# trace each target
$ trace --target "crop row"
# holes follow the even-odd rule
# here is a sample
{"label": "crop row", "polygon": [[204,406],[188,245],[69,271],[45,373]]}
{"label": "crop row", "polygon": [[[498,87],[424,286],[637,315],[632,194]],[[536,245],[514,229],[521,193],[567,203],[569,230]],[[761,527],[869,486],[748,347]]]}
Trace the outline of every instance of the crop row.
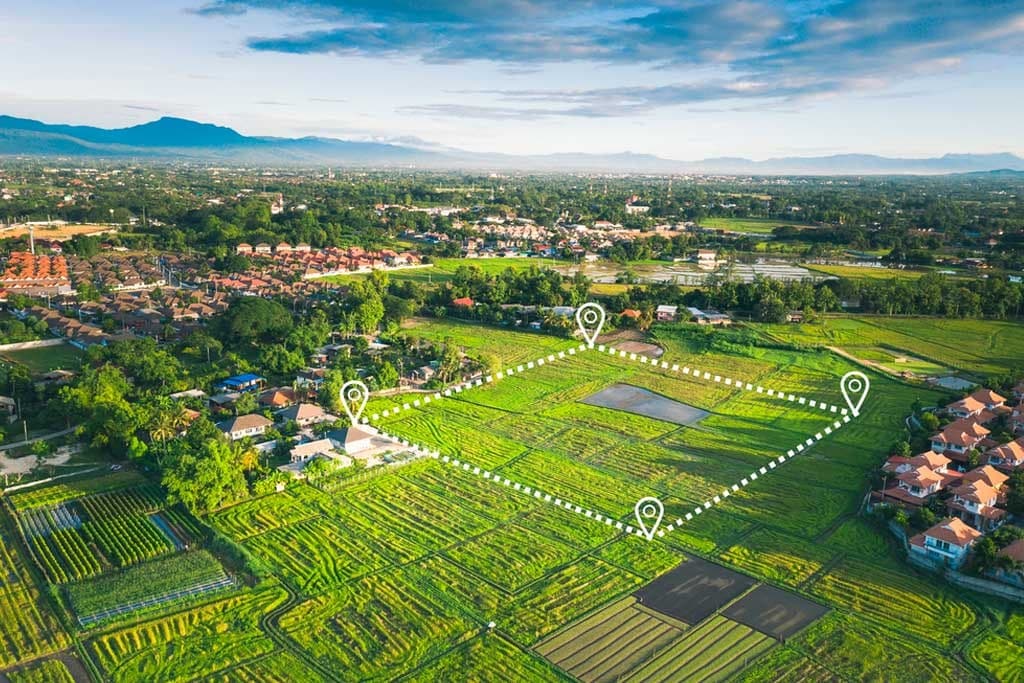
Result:
{"label": "crop row", "polygon": [[50,539],[67,567],[69,577],[73,580],[79,580],[93,576],[101,572],[102,568],[99,561],[86,544],[78,529],[57,529],[50,535]]}
{"label": "crop row", "polygon": [[83,524],[83,529],[88,537],[94,542],[115,566],[122,567],[154,557],[173,550],[170,540],[146,517],[125,516],[107,520],[92,520]]}
{"label": "crop row", "polygon": [[63,648],[67,645],[66,637],[48,610],[41,604],[37,593],[26,584],[20,582],[15,584],[5,584],[0,591],[0,670],[19,662]]}
{"label": "crop row", "polygon": [[761,654],[774,644],[770,638],[743,625],[717,615],[690,633],[635,673],[629,680],[646,681],[657,683],[676,680],[699,681],[722,680],[742,669],[745,662]]}
{"label": "crop row", "polygon": [[555,568],[571,561],[579,551],[515,524],[494,529],[449,550],[448,554],[453,560],[511,592],[543,576]]}
{"label": "crop row", "polygon": [[79,501],[91,519],[101,520],[128,515],[152,513],[164,506],[164,497],[159,487],[149,484],[139,487],[95,495],[84,498]]}
{"label": "crop row", "polygon": [[144,483],[142,476],[132,471],[122,471],[94,478],[80,479],[28,490],[11,495],[11,501],[18,512],[39,507],[52,507],[66,501],[82,498],[89,495],[113,490]]}
{"label": "crop row", "polygon": [[45,536],[37,536],[30,539],[30,545],[33,554],[41,568],[50,582],[60,584],[65,583],[70,579],[62,564],[55,555]]}

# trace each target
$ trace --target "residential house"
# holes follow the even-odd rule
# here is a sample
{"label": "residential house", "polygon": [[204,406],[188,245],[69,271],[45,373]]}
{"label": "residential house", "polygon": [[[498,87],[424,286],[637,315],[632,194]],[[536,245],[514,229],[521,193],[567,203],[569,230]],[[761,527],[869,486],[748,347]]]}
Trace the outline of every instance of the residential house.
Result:
{"label": "residential house", "polygon": [[17,418],[17,403],[14,398],[6,396],[0,396],[0,416],[8,422],[14,422]]}
{"label": "residential house", "polygon": [[787,312],[786,317],[786,322],[791,323],[803,323],[805,318],[803,312],[798,310],[795,310]]}
{"label": "residential house", "polygon": [[301,463],[305,463],[316,457],[322,457],[337,461],[341,467],[349,467],[353,462],[351,458],[336,451],[337,446],[331,439],[327,438],[320,439],[299,444],[293,447],[290,452],[290,460],[292,464]]}
{"label": "residential house", "polygon": [[883,472],[893,476],[884,489],[872,492],[871,499],[873,503],[897,504],[902,506],[921,507],[934,495],[956,480],[956,476],[947,470],[951,460],[940,454],[929,451],[910,458],[896,456],[890,457],[882,468]]}
{"label": "residential house", "polygon": [[253,373],[245,373],[238,375],[229,377],[216,383],[214,387],[221,391],[246,393],[262,390],[266,382],[265,378],[259,376]]}
{"label": "residential house", "polygon": [[370,451],[387,444],[375,428],[367,425],[355,425],[350,427],[329,431],[326,436],[334,443],[336,447],[344,450],[346,454],[356,457],[366,457]]}
{"label": "residential house", "polygon": [[1010,471],[1024,466],[1024,437],[1019,437],[1013,441],[991,448],[984,453],[984,461],[988,464],[1007,471]]}
{"label": "residential house", "polygon": [[963,463],[967,462],[970,451],[996,444],[987,439],[990,431],[972,418],[964,418],[955,421],[943,428],[941,432],[932,436],[930,440],[932,450],[943,454],[952,459]]}
{"label": "residential house", "polygon": [[656,320],[664,322],[674,322],[677,318],[678,307],[673,305],[659,305],[656,309]]}
{"label": "residential house", "polygon": [[452,301],[452,306],[459,308],[471,308],[474,306],[474,302],[471,298],[467,297],[460,297],[462,298],[457,298]]}
{"label": "residential house", "polygon": [[232,440],[237,440],[262,435],[273,423],[268,419],[256,413],[234,417],[218,424],[218,428],[223,432]]}
{"label": "residential house", "polygon": [[621,313],[622,317],[630,319],[635,320],[639,319],[642,315],[642,311],[635,309],[624,309]]}
{"label": "residential house", "polygon": [[241,243],[236,246],[236,254],[243,255],[249,255],[253,253],[253,248],[251,244],[245,243]]}
{"label": "residential house", "polygon": [[689,320],[700,325],[723,326],[727,326],[731,324],[731,320],[728,315],[714,310],[702,310],[695,307],[687,307],[687,311],[690,316]]}
{"label": "residential house", "polygon": [[988,575],[997,580],[1006,583],[1024,587],[1024,539],[1017,539],[997,552],[997,556],[1013,564],[1007,568],[997,568],[987,571]]}
{"label": "residential house", "polygon": [[318,405],[307,403],[299,403],[281,410],[276,413],[278,423],[286,423],[290,421],[296,422],[301,428],[322,422],[331,422],[337,419],[336,416],[328,414]]}
{"label": "residential house", "polygon": [[291,388],[286,387],[282,388],[277,388],[269,389],[261,393],[258,399],[259,405],[268,407],[274,409],[286,408],[296,402],[295,392]]}
{"label": "residential house", "polygon": [[946,406],[947,413],[958,418],[965,418],[979,416],[985,411],[993,412],[1004,406],[1006,399],[991,390],[982,388],[963,398]]}
{"label": "residential house", "polygon": [[434,378],[437,372],[435,368],[430,365],[425,365],[415,369],[411,372],[411,376],[414,381],[422,382],[426,382]]}
{"label": "residential house", "polygon": [[973,544],[984,535],[956,517],[943,520],[926,531],[911,538],[909,542],[910,553],[935,563],[958,568],[963,564]]}

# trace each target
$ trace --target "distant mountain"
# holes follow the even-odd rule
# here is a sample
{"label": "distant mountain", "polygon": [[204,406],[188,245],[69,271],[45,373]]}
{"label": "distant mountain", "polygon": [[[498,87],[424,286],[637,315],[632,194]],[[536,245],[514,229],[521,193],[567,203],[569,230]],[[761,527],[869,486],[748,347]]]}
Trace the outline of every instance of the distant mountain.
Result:
{"label": "distant mountain", "polygon": [[612,154],[561,153],[544,155],[519,155],[476,153],[441,147],[419,140],[406,144],[352,141],[318,137],[290,138],[245,136],[230,128],[168,116],[140,125],[115,129],[45,123],[33,120],[0,115],[0,155],[23,156],[81,156],[105,158],[140,158],[268,165],[405,166],[436,168],[560,170],[741,175],[813,175],[936,174],[990,172],[1024,172],[1024,160],[1012,154],[949,154],[935,158],[894,158],[861,154],[849,154],[813,157],[785,157],[756,161],[738,157],[724,157],[692,161],[680,161],[630,152]]}

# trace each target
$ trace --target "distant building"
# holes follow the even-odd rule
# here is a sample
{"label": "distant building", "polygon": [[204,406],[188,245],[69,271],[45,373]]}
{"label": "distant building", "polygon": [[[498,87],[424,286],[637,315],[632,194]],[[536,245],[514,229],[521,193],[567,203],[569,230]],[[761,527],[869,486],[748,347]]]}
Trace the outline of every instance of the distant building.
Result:
{"label": "distant building", "polygon": [[253,373],[246,373],[226,378],[215,384],[215,387],[219,390],[227,392],[242,392],[244,393],[262,390],[266,382],[266,379]]}
{"label": "distant building", "polygon": [[656,309],[656,320],[664,322],[674,322],[677,318],[678,307],[673,305],[659,305]]}

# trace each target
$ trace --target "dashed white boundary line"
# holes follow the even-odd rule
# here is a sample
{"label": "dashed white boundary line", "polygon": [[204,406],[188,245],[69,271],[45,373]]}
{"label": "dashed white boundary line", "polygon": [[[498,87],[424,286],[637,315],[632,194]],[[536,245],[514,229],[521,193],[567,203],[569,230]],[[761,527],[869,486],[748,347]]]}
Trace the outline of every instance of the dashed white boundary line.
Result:
{"label": "dashed white boundary line", "polygon": [[625,351],[603,345],[598,345],[597,350],[610,356],[626,359],[688,376],[694,379],[723,384],[730,387],[744,391],[762,394],[780,401],[784,401],[819,409],[824,412],[840,414],[845,416],[850,411],[846,408],[787,392],[750,383],[698,369],[649,358],[645,355]]}
{"label": "dashed white boundary line", "polygon": [[[656,532],[656,536],[662,537],[683,525],[786,462],[851,421],[848,409],[817,400],[744,382],[697,369],[648,358],[647,356],[617,349],[610,346],[581,344],[574,347],[467,382],[374,414],[370,419],[363,418],[362,422],[367,423],[424,405],[506,377],[521,374],[527,370],[592,349],[610,356],[625,359],[670,371],[743,390],[841,415],[839,419],[740,480]],[[543,492],[471,464],[389,434],[381,430],[381,435],[411,449],[415,458],[431,457],[443,463],[480,477],[496,485],[504,486],[623,531],[647,539],[644,532],[609,516]]]}
{"label": "dashed white boundary line", "polygon": [[411,449],[416,459],[429,457],[454,468],[479,477],[497,486],[505,487],[544,502],[550,503],[558,507],[594,520],[624,532],[646,538],[644,532],[613,517],[542,491],[538,488],[528,486],[460,459],[448,456],[396,436],[381,431],[380,435]]}
{"label": "dashed white boundary line", "polygon": [[548,355],[529,362],[501,370],[493,374],[450,387],[442,391],[424,395],[423,399],[417,399],[373,414],[370,419],[363,418],[361,422],[366,423],[378,420],[382,417],[389,417],[411,409],[447,398],[473,388],[492,383],[505,377],[521,374],[526,371],[570,356],[575,356],[578,351],[587,351],[590,347],[586,343]]}

